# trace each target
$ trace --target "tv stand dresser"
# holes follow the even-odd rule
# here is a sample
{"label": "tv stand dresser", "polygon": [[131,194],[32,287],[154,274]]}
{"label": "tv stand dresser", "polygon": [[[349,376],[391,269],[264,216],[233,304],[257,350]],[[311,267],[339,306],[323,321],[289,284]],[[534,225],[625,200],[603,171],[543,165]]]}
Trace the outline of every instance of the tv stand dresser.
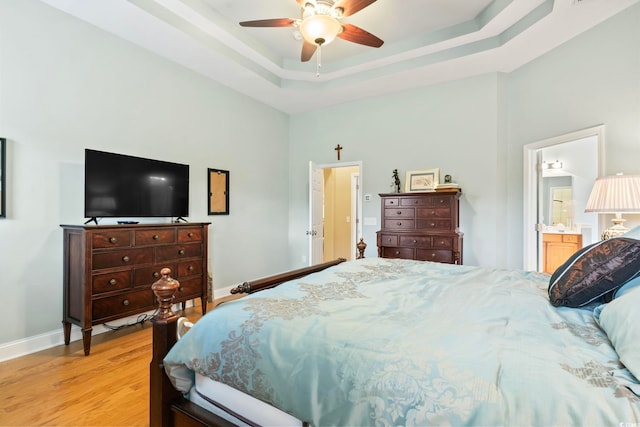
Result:
{"label": "tv stand dresser", "polygon": [[91,341],[92,326],[125,317],[156,309],[157,305],[150,286],[161,277],[160,270],[165,267],[171,268],[173,277],[181,283],[174,302],[184,302],[197,298],[201,299],[202,314],[206,312],[208,274],[207,269],[208,227],[210,223],[166,223],[166,224],[88,225],[63,225],[64,253],[63,279],[64,283],[63,302],[64,343],[69,344],[72,323],[82,328],[84,353],[89,356]]}

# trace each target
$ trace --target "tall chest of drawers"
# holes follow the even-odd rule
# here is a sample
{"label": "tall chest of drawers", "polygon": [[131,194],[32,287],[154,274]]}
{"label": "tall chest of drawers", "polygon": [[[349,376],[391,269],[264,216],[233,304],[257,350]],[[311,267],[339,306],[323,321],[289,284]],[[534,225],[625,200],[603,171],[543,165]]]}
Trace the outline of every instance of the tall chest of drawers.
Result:
{"label": "tall chest of drawers", "polygon": [[153,310],[158,306],[150,286],[161,277],[160,270],[165,267],[171,268],[173,278],[181,283],[174,302],[183,302],[200,297],[203,315],[206,311],[207,291],[207,261],[208,223],[172,223],[168,224],[149,224],[93,226],[63,225],[64,253],[63,278],[64,283],[63,300],[63,320],[65,344],[69,344],[72,323],[82,328],[84,352],[87,356],[90,351],[92,326],[147,311]]}
{"label": "tall chest of drawers", "polygon": [[458,264],[463,264],[463,233],[459,231],[459,200],[461,193],[458,189],[450,191],[380,194],[381,200],[381,230],[377,232],[378,257],[386,258],[398,258]]}

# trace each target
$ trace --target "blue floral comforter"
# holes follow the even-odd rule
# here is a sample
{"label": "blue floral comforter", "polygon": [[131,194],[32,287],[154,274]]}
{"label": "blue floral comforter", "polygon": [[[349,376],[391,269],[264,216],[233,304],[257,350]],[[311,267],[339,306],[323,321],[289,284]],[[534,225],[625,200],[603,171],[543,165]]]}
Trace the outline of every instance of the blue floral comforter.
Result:
{"label": "blue floral comforter", "polygon": [[413,425],[514,425],[597,426],[638,425],[640,419],[639,383],[620,363],[614,348],[593,319],[591,309],[553,308],[546,293],[549,278],[546,274],[402,260],[371,258],[341,264],[313,275],[221,305],[202,318],[167,355],[164,366],[176,387],[188,393],[195,371],[243,391],[316,426]]}

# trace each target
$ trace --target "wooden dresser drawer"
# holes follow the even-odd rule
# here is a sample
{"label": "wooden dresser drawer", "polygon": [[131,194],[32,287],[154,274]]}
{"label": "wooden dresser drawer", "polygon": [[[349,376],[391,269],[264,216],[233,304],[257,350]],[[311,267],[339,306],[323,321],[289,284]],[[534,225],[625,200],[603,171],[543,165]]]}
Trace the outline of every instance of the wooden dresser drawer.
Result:
{"label": "wooden dresser drawer", "polygon": [[448,263],[453,263],[454,261],[453,252],[449,250],[422,249],[421,249],[416,249],[416,260],[429,261]]}
{"label": "wooden dresser drawer", "polygon": [[415,214],[415,210],[410,208],[394,208],[390,209],[385,209],[385,218],[389,219],[398,218],[402,218],[413,219]]}
{"label": "wooden dresser drawer", "polygon": [[94,270],[117,267],[131,266],[141,264],[153,263],[153,248],[142,248],[136,249],[132,248],[122,250],[97,252],[93,253],[92,258],[92,264]]}
{"label": "wooden dresser drawer", "polygon": [[379,234],[378,245],[381,246],[398,246],[398,235],[396,234]]}
{"label": "wooden dresser drawer", "polygon": [[203,238],[202,233],[202,228],[187,228],[183,229],[178,229],[178,243],[197,242],[201,242]]}
{"label": "wooden dresser drawer", "polygon": [[430,206],[430,199],[422,197],[404,197],[400,199],[400,206],[405,207],[413,206],[414,207]]}
{"label": "wooden dresser drawer", "polygon": [[175,229],[171,228],[167,229],[161,229],[139,230],[135,231],[135,245],[138,246],[165,244],[175,243],[176,237]]}
{"label": "wooden dresser drawer", "polygon": [[422,208],[416,209],[416,218],[439,219],[449,219],[451,216],[451,209],[448,207],[435,207],[431,208]]}
{"label": "wooden dresser drawer", "polygon": [[175,245],[163,247],[156,248],[156,262],[163,262],[173,260],[183,259],[194,257],[200,257],[202,254],[202,244],[185,244],[183,245]]}
{"label": "wooden dresser drawer", "polygon": [[193,295],[199,295],[202,291],[202,278],[194,278],[192,279],[186,279],[180,281],[180,286],[178,290],[175,295],[176,300],[193,298]]}
{"label": "wooden dresser drawer", "polygon": [[126,247],[131,246],[131,232],[127,230],[104,230],[106,231],[93,233],[92,238],[92,244],[94,249],[111,248]]}
{"label": "wooden dresser drawer", "polygon": [[400,206],[400,203],[398,198],[385,198],[384,201],[384,206],[385,208],[390,207],[396,207]]}
{"label": "wooden dresser drawer", "polygon": [[149,287],[161,277],[160,273],[161,269],[167,267],[171,269],[173,276],[176,269],[174,264],[167,264],[163,263],[147,267],[134,268],[133,273],[133,285],[137,287],[142,286],[147,286]]}
{"label": "wooden dresser drawer", "polygon": [[400,246],[418,247],[431,248],[431,236],[400,236]]}
{"label": "wooden dresser drawer", "polygon": [[432,248],[439,249],[449,249],[453,248],[453,238],[449,237],[432,236]]}
{"label": "wooden dresser drawer", "polygon": [[93,321],[100,324],[99,320],[115,316],[119,317],[128,312],[137,312],[147,307],[152,308],[154,302],[152,289],[129,292],[110,297],[95,299],[92,304],[93,316]]}
{"label": "wooden dresser drawer", "polygon": [[405,247],[383,247],[383,252],[382,256],[385,258],[395,258],[410,259],[414,259],[414,249]]}
{"label": "wooden dresser drawer", "polygon": [[451,225],[451,221],[446,219],[416,219],[416,229],[435,230],[442,230],[446,231],[450,229]]}
{"label": "wooden dresser drawer", "polygon": [[412,219],[385,219],[384,224],[385,229],[415,229],[415,221]]}
{"label": "wooden dresser drawer", "polygon": [[429,199],[430,205],[430,206],[438,208],[439,207],[450,207],[453,199],[451,196],[437,196]]}
{"label": "wooden dresser drawer", "polygon": [[190,261],[182,262],[177,264],[177,269],[172,271],[176,271],[175,277],[179,278],[188,276],[201,275],[202,273],[202,263],[200,259]]}
{"label": "wooden dresser drawer", "polygon": [[118,271],[94,275],[92,277],[92,292],[95,294],[126,289],[131,287],[131,270],[125,270],[123,271]]}

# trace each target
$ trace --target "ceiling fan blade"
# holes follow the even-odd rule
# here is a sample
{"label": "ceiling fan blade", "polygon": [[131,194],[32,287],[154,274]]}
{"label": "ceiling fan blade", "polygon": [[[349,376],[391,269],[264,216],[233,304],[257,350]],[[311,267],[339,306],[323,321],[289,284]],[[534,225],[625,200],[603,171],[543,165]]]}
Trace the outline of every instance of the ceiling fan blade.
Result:
{"label": "ceiling fan blade", "polygon": [[337,34],[337,37],[352,42],[372,47],[379,47],[383,45],[384,41],[372,34],[354,25],[344,23],[346,24],[342,24],[343,31]]}
{"label": "ceiling fan blade", "polygon": [[239,25],[246,27],[293,27],[296,21],[295,19],[289,18],[280,18],[276,19],[269,19],[249,21],[240,22]]}
{"label": "ceiling fan blade", "polygon": [[305,62],[309,61],[315,52],[317,48],[317,45],[306,41],[307,40],[304,40],[302,48],[301,57],[301,62]]}
{"label": "ceiling fan blade", "polygon": [[337,0],[333,7],[338,8],[342,8],[344,12],[343,11],[343,16],[349,16],[354,14],[370,5],[377,0]]}

